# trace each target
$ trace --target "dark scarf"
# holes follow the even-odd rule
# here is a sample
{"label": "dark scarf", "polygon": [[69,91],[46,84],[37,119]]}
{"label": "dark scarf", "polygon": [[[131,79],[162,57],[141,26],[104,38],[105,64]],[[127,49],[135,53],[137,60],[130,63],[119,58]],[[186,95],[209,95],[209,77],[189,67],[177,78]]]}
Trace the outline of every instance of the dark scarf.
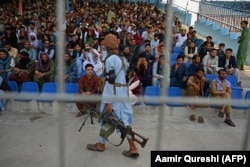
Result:
{"label": "dark scarf", "polygon": [[51,59],[47,59],[49,60],[47,62],[43,62],[41,58],[39,59],[41,60],[38,60],[37,64],[38,62],[39,71],[41,72],[45,72],[49,71],[51,63]]}
{"label": "dark scarf", "polygon": [[191,54],[195,52],[195,47],[191,48],[188,46],[188,54]]}
{"label": "dark scarf", "polygon": [[0,66],[3,68],[0,70],[4,70],[9,69],[10,62],[12,58],[12,57],[8,55],[7,54],[6,59],[2,60],[4,59],[0,59]]}
{"label": "dark scarf", "polygon": [[27,66],[30,61],[29,57],[28,59],[24,58],[22,59],[20,59],[19,64],[19,68],[22,69],[27,69]]}

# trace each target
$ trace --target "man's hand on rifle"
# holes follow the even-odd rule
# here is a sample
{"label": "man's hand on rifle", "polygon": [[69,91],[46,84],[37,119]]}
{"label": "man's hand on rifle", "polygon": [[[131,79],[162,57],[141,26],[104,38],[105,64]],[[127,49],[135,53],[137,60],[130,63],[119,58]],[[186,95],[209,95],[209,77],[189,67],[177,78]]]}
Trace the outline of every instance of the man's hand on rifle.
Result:
{"label": "man's hand on rifle", "polygon": [[105,105],[105,111],[108,113],[112,113],[112,104],[108,103]]}

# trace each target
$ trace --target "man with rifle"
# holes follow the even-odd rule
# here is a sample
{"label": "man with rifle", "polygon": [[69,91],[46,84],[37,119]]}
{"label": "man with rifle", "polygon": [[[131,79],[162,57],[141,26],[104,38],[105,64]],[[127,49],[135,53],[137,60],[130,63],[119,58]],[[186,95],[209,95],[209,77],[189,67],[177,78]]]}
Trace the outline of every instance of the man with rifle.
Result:
{"label": "man with rifle", "polygon": [[[118,40],[116,36],[111,34],[108,34],[103,41],[106,48],[108,52],[108,55],[105,61],[105,68],[104,73],[106,73],[106,81],[102,95],[103,99],[101,105],[100,111],[101,115],[101,127],[99,139],[99,142],[95,144],[88,144],[87,149],[94,151],[101,151],[99,152],[105,151],[105,145],[107,138],[103,133],[108,123],[117,129],[120,129],[121,135],[124,134],[121,130],[123,125],[129,129],[125,134],[129,144],[129,150],[124,150],[122,153],[124,156],[134,158],[139,156],[139,151],[135,144],[134,140],[135,141],[141,144],[143,148],[148,140],[143,138],[143,143],[138,142],[136,138],[135,140],[135,135],[132,130],[129,130],[130,125],[133,123],[133,112],[128,95],[128,89],[125,76],[126,74],[126,69],[128,65],[124,57],[120,57],[118,54]],[[119,98],[125,98],[128,100],[119,100]],[[140,137],[137,133],[136,135]],[[116,121],[120,120],[121,122]]]}

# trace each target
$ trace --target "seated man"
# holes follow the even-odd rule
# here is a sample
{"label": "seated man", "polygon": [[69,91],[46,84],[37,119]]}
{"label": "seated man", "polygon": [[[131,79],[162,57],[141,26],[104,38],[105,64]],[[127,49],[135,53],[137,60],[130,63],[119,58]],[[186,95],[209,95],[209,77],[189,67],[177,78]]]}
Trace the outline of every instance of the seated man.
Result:
{"label": "seated man", "polygon": [[[208,84],[208,80],[204,77],[204,69],[202,68],[197,68],[196,71],[195,75],[189,77],[187,83],[187,87],[186,94],[187,96],[196,97],[204,97],[205,94],[204,89],[206,85],[207,82]],[[201,116],[199,116],[198,121],[199,123],[203,123],[204,122],[204,118]],[[195,120],[195,115],[193,114],[191,115],[190,116],[190,120],[193,121]],[[196,108],[196,105],[190,105],[191,110]]]}
{"label": "seated man", "polygon": [[235,58],[232,54],[233,50],[231,48],[227,48],[225,52],[225,55],[219,58],[219,67],[224,68],[226,71],[228,75],[234,75],[238,78],[237,79],[239,85],[240,77],[240,72],[238,68],[237,67]]}
{"label": "seated man", "polygon": [[203,58],[208,54],[209,54],[209,53],[213,47],[212,47],[211,43],[207,43],[204,47],[202,46],[200,47],[198,52],[201,57],[201,62],[203,62]]}
{"label": "seated man", "polygon": [[161,56],[160,54],[159,61],[154,63],[153,66],[153,72],[152,70],[153,75],[152,80],[152,84],[153,86],[157,86],[161,87],[162,83],[160,82],[162,82],[164,66],[163,67],[164,63],[164,59],[162,54]]}
{"label": "seated man", "polygon": [[217,55],[219,58],[219,60],[221,56],[222,58],[225,54],[224,47],[225,49],[225,44],[224,43],[220,43],[219,46],[218,50],[217,51]]}
{"label": "seated man", "polygon": [[16,61],[18,57],[18,52],[17,48],[12,47],[10,42],[8,40],[5,44],[5,46],[4,46],[7,50],[10,56],[12,56],[14,59]]}
{"label": "seated man", "polygon": [[[211,97],[221,98],[226,99],[230,99],[231,97],[231,86],[230,82],[226,80],[226,77],[227,73],[225,69],[220,69],[218,72],[218,78],[212,81],[211,85],[210,94]],[[229,104],[225,104],[220,107],[220,111],[218,115],[221,118],[225,117],[224,116],[224,114],[226,114],[225,123],[230,126],[234,126],[236,125],[232,122],[230,114],[231,112],[231,105]]]}
{"label": "seated man", "polygon": [[13,71],[10,76],[9,79],[10,80],[15,81],[19,84],[18,85],[20,89],[22,83],[25,82],[29,82],[33,81],[33,79],[35,68],[36,66],[35,61],[30,58],[28,53],[24,51],[19,53],[19,58],[18,58],[15,66],[12,71]]}
{"label": "seated man", "polygon": [[48,54],[49,58],[55,60],[55,51],[54,46],[51,46],[51,44],[49,40],[44,40],[44,47],[42,47],[38,55],[40,55],[41,52],[46,52]]}
{"label": "seated man", "polygon": [[199,55],[194,55],[192,58],[192,63],[189,65],[188,70],[188,76],[192,76],[195,75],[196,71],[196,69],[200,68],[204,69],[204,67],[202,63],[201,62],[200,63],[201,59]]}
{"label": "seated man", "polygon": [[185,57],[184,61],[185,63],[188,62],[188,63],[192,63],[192,59],[194,55],[198,54],[198,49],[195,45],[194,41],[192,41],[187,44],[189,45],[185,47],[184,51]]}
{"label": "seated man", "polygon": [[10,56],[8,52],[4,48],[0,48],[0,75],[4,80],[8,80],[10,75],[11,75],[11,72],[15,65],[15,62],[12,56]]}
{"label": "seated man", "polygon": [[219,68],[218,65],[218,60],[217,51],[214,47],[209,53],[210,54],[208,54],[203,58],[203,62],[205,74],[216,74]]}
{"label": "seated man", "polygon": [[141,94],[144,94],[144,91],[146,87],[152,85],[152,71],[150,66],[145,56],[141,55],[138,59],[137,64],[135,68],[136,75],[139,77],[141,85]]}
{"label": "seated man", "polygon": [[103,68],[102,63],[101,61],[99,52],[94,48],[87,44],[85,44],[85,48],[83,52],[84,53],[84,57],[83,68],[84,69],[86,64],[90,64],[89,63],[93,65],[95,73],[99,76],[101,76],[103,73]]}
{"label": "seated man", "polygon": [[181,47],[186,39],[187,39],[186,33],[186,29],[182,28],[180,29],[180,33],[175,34],[176,41],[175,46],[177,47]]}
{"label": "seated man", "polygon": [[77,73],[77,79],[79,79],[81,77],[83,69],[84,69],[83,66],[84,58],[81,46],[80,44],[75,44],[75,46],[71,53],[69,51],[72,61],[73,59],[76,63]]}
{"label": "seated man", "polygon": [[121,54],[125,57],[128,63],[130,63],[132,59],[132,55],[133,56],[129,49],[129,46],[124,46],[123,51]]}
{"label": "seated man", "polygon": [[183,64],[184,60],[184,56],[180,55],[177,58],[177,62],[171,66],[170,77],[170,86],[175,87],[180,87],[181,89],[185,89],[186,87],[186,80],[188,75],[187,72],[187,67]]}
{"label": "seated man", "polygon": [[49,55],[45,52],[41,52],[40,55],[40,57],[36,65],[34,79],[35,82],[38,82],[39,88],[39,90],[41,90],[43,85],[43,83],[48,82],[54,82],[55,70],[55,65],[53,60],[49,58]]}
{"label": "seated man", "polygon": [[35,48],[31,47],[31,45],[29,41],[24,41],[24,47],[19,51],[21,52],[25,51],[25,52],[29,53],[30,58],[35,61],[37,61],[37,50]]}
{"label": "seated man", "polygon": [[72,58],[71,58],[69,53],[65,53],[64,58],[65,64],[65,68],[64,81],[67,83],[76,83],[78,81],[77,74],[77,68],[76,61],[72,60]]}
{"label": "seated man", "polygon": [[207,36],[206,38],[206,42],[205,40],[202,46],[204,46],[202,47],[206,46],[207,43],[211,43],[211,46],[214,47],[214,42],[212,42],[212,36]]}
{"label": "seated man", "polygon": [[[85,68],[86,74],[87,75],[82,76],[79,81],[79,93],[86,96],[91,96],[89,95],[96,94],[98,92],[99,84],[99,78],[95,75],[93,75],[93,71],[94,67],[92,64],[86,64]],[[84,107],[84,103],[80,102],[76,102],[76,105],[79,111],[76,115],[76,117],[79,117],[86,113],[86,111]],[[89,105],[94,108],[96,108],[96,103],[86,103]]]}
{"label": "seated man", "polygon": [[[152,67],[153,64],[155,60],[155,56],[152,54],[152,50],[150,44],[145,44],[145,51],[139,54],[139,57],[145,57],[150,67]],[[137,61],[138,63],[138,59],[139,59],[138,57]]]}

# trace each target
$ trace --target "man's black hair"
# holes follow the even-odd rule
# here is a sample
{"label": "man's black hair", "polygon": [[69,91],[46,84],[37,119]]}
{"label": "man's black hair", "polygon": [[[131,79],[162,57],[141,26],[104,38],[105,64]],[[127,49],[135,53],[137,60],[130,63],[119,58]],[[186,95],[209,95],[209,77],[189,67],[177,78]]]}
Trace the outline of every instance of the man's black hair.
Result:
{"label": "man's black hair", "polygon": [[158,37],[159,36],[156,32],[154,35],[154,37]]}
{"label": "man's black hair", "polygon": [[226,72],[226,70],[224,69],[220,69],[218,72],[219,75],[221,71]]}
{"label": "man's black hair", "polygon": [[198,67],[195,69],[195,73],[196,72],[202,71],[204,74],[204,69],[200,67]]}
{"label": "man's black hair", "polygon": [[243,20],[244,21],[240,21],[246,24],[247,26],[248,22],[249,21]]}
{"label": "man's black hair", "polygon": [[184,59],[184,55],[178,55],[176,59],[176,60],[181,59],[185,60]]}
{"label": "man's black hair", "polygon": [[212,36],[208,36],[205,38],[208,38],[212,40]]}
{"label": "man's black hair", "polygon": [[224,51],[228,52],[227,51],[233,52],[233,49],[231,48],[228,48]]}
{"label": "man's black hair", "polygon": [[94,66],[91,64],[87,64],[85,67],[85,71],[88,67],[92,67],[93,70]]}
{"label": "man's black hair", "polygon": [[225,43],[220,43],[219,46],[224,46],[225,48]]}
{"label": "man's black hair", "polygon": [[146,39],[145,41],[144,39],[144,45],[146,43],[150,43],[150,40]]}
{"label": "man's black hair", "polygon": [[192,60],[194,60],[198,57],[202,57],[200,55],[196,54],[192,57]]}
{"label": "man's black hair", "polygon": [[216,51],[218,50],[214,48],[211,48],[210,51],[211,52],[215,50]]}

